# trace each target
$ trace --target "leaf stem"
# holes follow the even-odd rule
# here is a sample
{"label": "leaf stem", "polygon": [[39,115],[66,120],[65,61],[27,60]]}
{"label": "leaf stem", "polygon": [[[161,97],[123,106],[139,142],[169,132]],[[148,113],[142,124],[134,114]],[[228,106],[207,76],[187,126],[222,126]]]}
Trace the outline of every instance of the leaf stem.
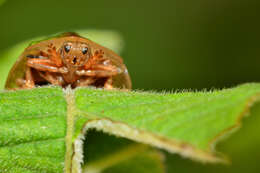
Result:
{"label": "leaf stem", "polygon": [[77,172],[77,170],[74,170],[72,162],[73,152],[74,151],[73,146],[73,139],[74,123],[75,113],[76,115],[75,101],[74,94],[71,88],[67,88],[64,93],[65,93],[65,97],[67,102],[67,127],[66,142],[66,146],[65,165],[65,172],[68,173]]}

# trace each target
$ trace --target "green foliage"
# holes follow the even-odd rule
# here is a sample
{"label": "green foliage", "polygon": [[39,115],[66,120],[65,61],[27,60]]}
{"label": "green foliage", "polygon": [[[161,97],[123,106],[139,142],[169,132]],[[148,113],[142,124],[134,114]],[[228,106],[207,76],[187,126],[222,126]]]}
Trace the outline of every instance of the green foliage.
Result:
{"label": "green foliage", "polygon": [[[131,172],[165,172],[162,153],[150,148],[149,146],[160,148],[186,157],[204,162],[222,162],[226,159],[214,152],[213,145],[219,137],[224,137],[239,127],[241,118],[247,114],[249,109],[259,98],[260,84],[246,84],[235,88],[205,92],[157,93],[113,90],[109,91],[97,89],[81,88],[74,90],[67,89],[63,91],[59,88],[52,87],[4,92],[0,93],[0,117],[1,121],[0,132],[0,172],[62,172],[64,168],[69,172],[76,172],[82,167],[81,163],[84,162],[83,170],[89,172],[121,172],[127,168]],[[102,131],[113,136],[109,136],[91,129]],[[260,111],[253,111],[255,115]],[[231,144],[236,146],[236,142]],[[138,143],[148,144],[143,145]]]}
{"label": "green foliage", "polygon": [[66,103],[63,97],[63,92],[59,89],[42,88],[34,92],[27,91],[11,92],[2,92],[0,98],[0,118],[1,122],[0,129],[0,172],[62,172],[64,165],[65,144],[66,126]]}

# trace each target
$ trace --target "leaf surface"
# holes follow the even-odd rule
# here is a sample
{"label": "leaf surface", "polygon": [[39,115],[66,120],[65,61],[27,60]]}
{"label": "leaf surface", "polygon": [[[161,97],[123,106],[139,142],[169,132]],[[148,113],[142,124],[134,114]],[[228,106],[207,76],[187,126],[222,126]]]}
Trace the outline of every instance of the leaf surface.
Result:
{"label": "leaf surface", "polygon": [[[75,96],[77,109],[83,112],[77,122],[80,128],[76,129],[75,135],[78,135],[82,130],[83,123],[85,123],[85,131],[89,128],[96,128],[105,132],[124,137],[165,149],[171,152],[177,152],[186,157],[190,157],[201,161],[210,162],[218,162],[223,160],[213,151],[216,140],[239,127],[239,121],[247,112],[252,103],[259,99],[259,84],[250,84],[231,89],[225,89],[220,91],[200,92],[165,93],[139,92],[109,91],[85,89],[77,89]],[[88,123],[84,122],[88,119]]]}
{"label": "leaf surface", "polygon": [[[76,172],[80,171],[89,172],[122,172],[123,168],[140,166],[141,171],[148,170],[154,164],[156,172],[164,172],[162,155],[158,151],[152,150],[149,146],[160,148],[173,153],[177,153],[188,158],[204,162],[224,162],[225,158],[214,151],[214,144],[220,139],[226,136],[238,128],[242,117],[248,115],[250,107],[259,100],[260,84],[246,84],[234,88],[204,92],[160,93],[95,89],[87,88],[79,88],[75,90],[65,90],[55,87],[38,88],[31,90],[9,91],[0,93],[0,117],[1,121],[0,130],[0,172],[62,172],[65,168],[66,172]],[[138,164],[137,160],[144,160],[143,164]],[[94,128],[98,132],[93,132]],[[142,167],[142,165],[151,165]]]}
{"label": "leaf surface", "polygon": [[0,154],[0,172],[62,172],[64,165],[65,146],[66,126],[66,102],[64,99],[63,93],[61,89],[53,88],[42,88],[35,91],[3,92],[0,95]]}

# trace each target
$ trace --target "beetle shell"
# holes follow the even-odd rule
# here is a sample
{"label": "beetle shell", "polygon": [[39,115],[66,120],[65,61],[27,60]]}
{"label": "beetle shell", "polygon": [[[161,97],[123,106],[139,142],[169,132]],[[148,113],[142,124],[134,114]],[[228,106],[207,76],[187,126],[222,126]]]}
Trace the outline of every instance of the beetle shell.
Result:
{"label": "beetle shell", "polygon": [[[77,42],[86,43],[91,48],[93,52],[101,50],[104,52],[103,57],[110,61],[112,65],[120,69],[121,73],[118,74],[112,77],[112,84],[113,88],[130,89],[132,88],[131,80],[126,67],[123,62],[122,58],[115,53],[111,50],[100,45],[92,41],[82,37],[74,33],[65,33],[58,37],[46,40],[41,41],[37,43],[31,45],[25,49],[11,69],[8,76],[5,86],[6,89],[15,89],[20,87],[16,84],[18,79],[25,79],[25,74],[26,72],[28,55],[36,55],[40,51],[47,52],[50,45],[54,45],[59,50],[65,42]],[[33,73],[36,84],[41,86],[44,85],[49,84],[49,82],[40,77],[36,69],[32,69],[32,73]]]}

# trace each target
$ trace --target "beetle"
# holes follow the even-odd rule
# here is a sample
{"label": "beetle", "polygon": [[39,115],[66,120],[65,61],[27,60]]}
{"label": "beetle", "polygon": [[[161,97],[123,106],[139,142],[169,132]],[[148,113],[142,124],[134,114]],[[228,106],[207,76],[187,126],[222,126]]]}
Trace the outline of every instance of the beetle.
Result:
{"label": "beetle", "polygon": [[65,33],[60,36],[38,42],[31,45],[25,49],[11,69],[8,76],[5,86],[6,89],[30,89],[39,86],[51,84],[60,86],[64,88],[69,87],[74,88],[82,86],[91,86],[108,89],[118,88],[127,89],[131,89],[131,80],[126,67],[123,62],[122,58],[111,50],[100,45],[75,33]]}

